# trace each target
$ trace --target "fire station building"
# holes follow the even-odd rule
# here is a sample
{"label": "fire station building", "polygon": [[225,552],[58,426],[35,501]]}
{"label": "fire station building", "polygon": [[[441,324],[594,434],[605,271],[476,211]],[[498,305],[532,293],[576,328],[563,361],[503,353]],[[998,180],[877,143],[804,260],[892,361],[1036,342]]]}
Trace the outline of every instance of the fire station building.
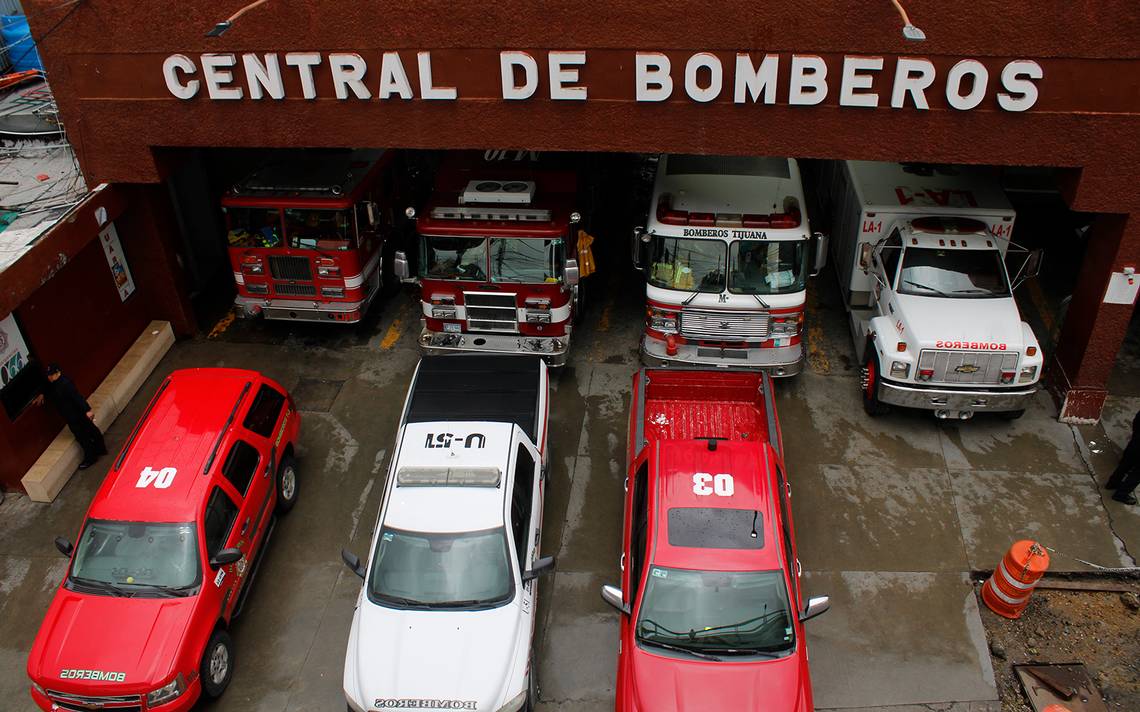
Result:
{"label": "fire station building", "polygon": [[[1070,264],[1075,285],[1045,370],[1062,419],[1078,423],[1099,418],[1111,373],[1133,313],[1140,248],[1140,19],[1131,0],[1107,0],[1097,4],[977,2],[969,3],[904,2],[923,39],[914,39],[891,2],[643,2],[355,3],[273,0],[247,10],[223,34],[206,34],[245,3],[187,0],[172,12],[157,12],[147,3],[25,1],[25,6],[64,124],[89,188],[107,184],[2,277],[0,319],[13,314],[39,359],[60,362],[84,390],[97,384],[150,319],[168,320],[179,337],[199,329],[189,294],[209,288],[202,261],[226,258],[217,207],[206,186],[218,160],[237,160],[253,149],[316,147],[440,149],[525,149],[538,151],[713,154],[921,162],[1043,169],[1068,209],[1093,215],[1082,242],[1050,250],[1045,259]],[[89,287],[95,270],[106,271],[93,245],[108,219],[115,222],[139,292],[132,302]],[[9,488],[55,433],[40,416],[0,413],[0,446],[20,455],[1,477]]]}

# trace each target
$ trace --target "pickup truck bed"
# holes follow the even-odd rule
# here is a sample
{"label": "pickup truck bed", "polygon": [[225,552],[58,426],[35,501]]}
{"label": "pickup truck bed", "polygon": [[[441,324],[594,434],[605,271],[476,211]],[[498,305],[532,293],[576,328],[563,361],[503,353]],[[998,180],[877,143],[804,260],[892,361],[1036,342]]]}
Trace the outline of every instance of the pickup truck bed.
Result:
{"label": "pickup truck bed", "polygon": [[779,450],[777,428],[769,378],[758,372],[722,371],[643,370],[638,379],[638,406],[641,411],[640,421],[644,426],[643,441],[650,442],[657,440],[684,440],[712,438],[740,441],[772,441]]}
{"label": "pickup truck bed", "polygon": [[505,422],[517,424],[533,442],[538,442],[541,416],[540,399],[543,391],[541,359],[536,356],[448,355],[422,357],[410,395],[404,419],[404,423],[473,421],[480,422]]}

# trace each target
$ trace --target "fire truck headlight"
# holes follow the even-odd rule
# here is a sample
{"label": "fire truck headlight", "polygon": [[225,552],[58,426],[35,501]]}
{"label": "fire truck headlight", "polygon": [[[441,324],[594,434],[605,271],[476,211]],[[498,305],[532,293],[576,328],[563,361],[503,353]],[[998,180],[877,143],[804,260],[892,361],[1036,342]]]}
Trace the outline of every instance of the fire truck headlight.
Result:
{"label": "fire truck headlight", "polygon": [[242,257],[241,265],[241,269],[244,273],[251,274],[264,274],[264,266],[260,256],[251,256]]}
{"label": "fire truck headlight", "polygon": [[893,376],[906,379],[909,374],[910,364],[898,361],[892,361],[890,369],[890,374]]}
{"label": "fire truck headlight", "polygon": [[791,315],[778,317],[771,319],[769,333],[771,337],[785,337],[794,336],[799,333],[802,322],[802,313],[798,313]]}
{"label": "fire truck headlight", "polygon": [[1023,367],[1020,371],[1019,380],[1020,383],[1032,382],[1035,378],[1037,373],[1038,367],[1035,365]]}
{"label": "fire truck headlight", "polygon": [[345,295],[345,289],[341,287],[321,287],[321,295],[328,298],[343,298]]}
{"label": "fire truck headlight", "polygon": [[413,220],[416,216],[416,211],[414,207],[410,206],[406,208],[405,213],[406,217]]}
{"label": "fire truck headlight", "polygon": [[170,683],[147,694],[147,707],[154,707],[164,704],[173,700],[182,694],[186,688],[185,681],[181,672]]}
{"label": "fire truck headlight", "polygon": [[526,312],[526,321],[529,323],[543,323],[547,324],[551,323],[551,315],[548,311],[534,310],[528,309]]}
{"label": "fire truck headlight", "polygon": [[442,319],[457,319],[457,310],[455,307],[439,306],[433,306],[431,312],[433,318]]}
{"label": "fire truck headlight", "polygon": [[667,334],[675,334],[678,332],[677,321],[677,313],[651,307],[647,312],[649,328],[656,331]]}
{"label": "fire truck headlight", "polygon": [[581,214],[575,211],[570,213],[569,220],[570,224],[576,224],[581,222]]}

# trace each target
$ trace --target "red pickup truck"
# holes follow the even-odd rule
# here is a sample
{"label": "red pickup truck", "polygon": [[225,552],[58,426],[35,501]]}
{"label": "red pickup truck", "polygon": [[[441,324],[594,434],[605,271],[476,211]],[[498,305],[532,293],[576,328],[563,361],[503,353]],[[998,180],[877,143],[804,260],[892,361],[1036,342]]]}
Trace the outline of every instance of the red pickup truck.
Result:
{"label": "red pickup truck", "polygon": [[803,622],[829,608],[827,596],[803,600],[782,443],[769,376],[759,372],[642,370],[634,378],[624,515],[621,587],[603,586],[601,597],[621,612],[621,640],[617,675],[616,708],[619,712],[721,710],[811,711],[813,707]]}

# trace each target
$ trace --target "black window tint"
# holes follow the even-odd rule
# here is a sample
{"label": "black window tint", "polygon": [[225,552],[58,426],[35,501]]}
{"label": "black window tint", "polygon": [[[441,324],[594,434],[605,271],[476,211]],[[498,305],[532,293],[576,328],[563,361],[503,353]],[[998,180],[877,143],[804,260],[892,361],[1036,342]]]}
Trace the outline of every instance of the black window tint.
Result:
{"label": "black window tint", "polygon": [[275,389],[267,385],[262,385],[259,390],[242,425],[248,430],[264,437],[270,437],[280,414],[286,397]]}
{"label": "black window tint", "polygon": [[259,455],[257,450],[246,442],[239,440],[234,443],[228,454],[222,469],[223,473],[226,477],[243,496],[246,494],[259,460]]}
{"label": "black window tint", "polygon": [[648,501],[648,462],[644,462],[638,470],[634,478],[633,509],[633,528],[631,540],[631,584],[630,601],[635,600],[639,587],[642,573],[647,555]]}
{"label": "black window tint", "polygon": [[902,242],[897,228],[886,241],[881,252],[884,263],[885,272],[888,283],[893,283],[897,270],[902,251]]}
{"label": "black window tint", "polygon": [[222,489],[215,487],[206,506],[204,527],[207,557],[212,557],[225,545],[228,534],[238,514],[238,507]]}
{"label": "black window tint", "polygon": [[535,462],[524,446],[519,444],[515,467],[514,487],[512,492],[511,515],[512,533],[514,537],[520,570],[525,572],[527,565],[527,549],[528,545],[527,536],[531,516],[533,492],[533,482]]}

